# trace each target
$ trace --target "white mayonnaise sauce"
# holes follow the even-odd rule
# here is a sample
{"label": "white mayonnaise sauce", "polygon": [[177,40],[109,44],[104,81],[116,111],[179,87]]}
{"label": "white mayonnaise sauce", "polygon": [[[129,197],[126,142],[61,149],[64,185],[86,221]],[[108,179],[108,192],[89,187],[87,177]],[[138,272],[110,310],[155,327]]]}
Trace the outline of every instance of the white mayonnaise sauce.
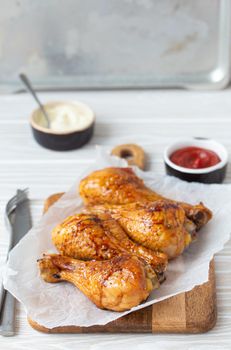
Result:
{"label": "white mayonnaise sauce", "polygon": [[[44,106],[48,115],[50,122],[50,129],[55,132],[59,133],[66,132],[70,132],[76,130],[81,130],[87,128],[93,122],[94,118],[92,111],[86,106],[82,104],[67,102],[68,103],[62,102],[58,102],[56,103],[49,103]],[[39,109],[37,117],[37,123],[42,126],[46,128],[46,122],[42,113]]]}

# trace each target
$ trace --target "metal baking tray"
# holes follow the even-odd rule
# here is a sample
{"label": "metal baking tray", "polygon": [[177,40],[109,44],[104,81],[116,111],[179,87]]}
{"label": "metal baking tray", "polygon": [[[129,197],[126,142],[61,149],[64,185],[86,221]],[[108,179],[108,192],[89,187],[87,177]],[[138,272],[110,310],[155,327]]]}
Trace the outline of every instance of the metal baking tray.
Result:
{"label": "metal baking tray", "polygon": [[1,9],[0,16],[0,91],[15,91],[23,89],[17,75],[22,71],[27,73],[38,89],[150,88],[171,87],[197,89],[220,89],[225,87],[229,81],[230,53],[230,0],[109,0],[67,0],[58,2],[54,0],[39,1],[19,0],[0,0]]}

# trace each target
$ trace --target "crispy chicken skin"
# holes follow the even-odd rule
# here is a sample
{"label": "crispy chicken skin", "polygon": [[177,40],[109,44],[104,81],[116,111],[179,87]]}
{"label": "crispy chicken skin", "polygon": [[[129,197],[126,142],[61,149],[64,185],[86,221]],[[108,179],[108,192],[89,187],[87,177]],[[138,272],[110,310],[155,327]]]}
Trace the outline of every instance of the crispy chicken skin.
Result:
{"label": "crispy chicken skin", "polygon": [[47,282],[53,283],[63,281],[67,281],[72,283],[81,291],[99,308],[117,311],[124,311],[136,306],[145,301],[153,289],[159,286],[157,278],[151,267],[135,256],[125,255],[121,255],[105,261],[82,261],[60,255],[54,254],[52,255],[46,255],[38,261],[41,277]]}
{"label": "crispy chicken skin", "polygon": [[91,212],[99,215],[99,213],[109,213],[120,225],[131,239],[141,245],[155,251],[161,251],[168,255],[168,258],[174,258],[181,254],[191,241],[195,230],[195,224],[189,221],[186,217],[184,209],[179,204],[164,200],[158,200],[158,201],[146,203],[134,203],[122,205],[111,205],[107,204],[90,207],[88,208]]}
{"label": "crispy chicken skin", "polygon": [[126,168],[110,167],[104,169],[95,171],[82,180],[79,187],[79,192],[85,204],[90,205],[104,204],[121,205],[130,203],[145,202],[153,202],[157,200],[166,200],[180,205],[184,210],[188,219],[192,221],[196,225],[197,231],[210,220],[212,216],[212,212],[201,203],[194,206],[183,202],[179,203],[175,201],[165,198],[145,186],[144,182],[138,177],[136,175],[131,168]]}
{"label": "crispy chicken skin", "polygon": [[100,213],[96,214],[88,213],[81,213],[68,217],[60,224],[53,229],[52,234],[52,239],[55,246],[62,255],[84,260],[106,260],[121,254],[132,254],[144,259],[154,269],[157,274],[161,274],[165,271],[167,264],[167,256],[160,252],[154,252],[132,241],[121,227],[119,223],[106,213]]}

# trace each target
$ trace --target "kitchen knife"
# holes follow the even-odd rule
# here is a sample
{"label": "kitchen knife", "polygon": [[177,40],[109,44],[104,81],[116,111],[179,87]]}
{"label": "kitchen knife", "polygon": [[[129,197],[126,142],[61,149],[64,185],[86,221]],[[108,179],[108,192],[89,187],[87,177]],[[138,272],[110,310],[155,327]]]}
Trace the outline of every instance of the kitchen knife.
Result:
{"label": "kitchen knife", "polygon": [[[18,203],[16,207],[15,212],[14,220],[12,220],[12,249],[16,245],[25,234],[29,231],[32,226],[31,216],[30,211],[30,205],[29,200],[27,196],[25,196],[25,199],[21,202]],[[11,336],[15,334],[15,299],[7,290],[6,292],[2,310],[1,315],[0,335],[7,336]],[[17,190],[17,195],[18,199],[23,193],[23,190]]]}

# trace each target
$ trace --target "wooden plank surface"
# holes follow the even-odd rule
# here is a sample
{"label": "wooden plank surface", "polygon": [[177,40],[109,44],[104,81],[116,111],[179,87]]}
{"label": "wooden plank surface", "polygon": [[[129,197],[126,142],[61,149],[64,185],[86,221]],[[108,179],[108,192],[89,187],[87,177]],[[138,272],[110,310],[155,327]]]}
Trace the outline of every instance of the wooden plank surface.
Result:
{"label": "wooden plank surface", "polygon": [[[231,122],[231,88],[223,91],[215,92],[177,91],[172,90],[154,91],[89,91],[40,93],[41,100],[45,102],[52,100],[80,100],[90,105],[96,113],[97,123],[96,133],[90,144],[83,148],[72,152],[56,152],[43,149],[33,140],[28,122],[29,115],[36,106],[29,95],[23,94],[0,96],[0,235],[0,266],[4,261],[8,239],[8,235],[5,230],[3,217],[6,201],[14,194],[17,187],[29,187],[32,206],[33,223],[37,222],[41,216],[44,198],[55,192],[67,190],[86,166],[93,161],[95,153],[94,144],[100,144],[108,147],[123,142],[138,142],[138,138],[143,140],[140,143],[149,154],[148,169],[164,175],[162,156],[165,147],[179,137],[198,136],[207,136],[215,138],[224,144],[231,153],[231,147],[230,126]],[[16,327],[17,334],[15,338],[0,338],[0,348],[5,350],[20,349],[52,350],[58,347],[60,350],[74,348],[85,350],[119,350],[126,350],[132,348],[143,350],[155,349],[164,350],[176,349],[181,350],[230,350],[231,331],[231,242],[230,240],[221,252],[215,255],[218,317],[216,326],[208,333],[193,335],[143,334],[78,334],[48,335],[35,331],[29,326],[23,306],[17,302]],[[226,180],[227,184],[231,182],[231,168],[229,165]],[[121,140],[123,125],[127,133],[126,140]],[[151,123],[154,127],[150,133],[148,127]]]}
{"label": "wooden plank surface", "polygon": [[[216,296],[215,275],[214,262],[212,261],[210,265],[209,276],[209,281],[203,285],[195,287],[192,291],[180,294],[146,308],[140,310],[127,315],[114,321],[102,326],[80,327],[71,325],[67,326],[57,327],[50,329],[45,327],[41,324],[37,323],[28,316],[28,323],[36,330],[47,333],[92,333],[105,332],[114,333],[200,333],[205,332],[213,328],[216,322],[217,311],[216,306]],[[57,193],[48,197],[44,203],[44,214],[64,193]]]}

